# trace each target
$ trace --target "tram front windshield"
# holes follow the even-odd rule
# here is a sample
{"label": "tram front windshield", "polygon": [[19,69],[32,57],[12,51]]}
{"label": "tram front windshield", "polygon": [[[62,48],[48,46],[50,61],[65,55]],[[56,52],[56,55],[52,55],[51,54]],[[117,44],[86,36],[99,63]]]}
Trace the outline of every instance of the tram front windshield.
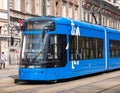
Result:
{"label": "tram front windshield", "polygon": [[26,34],[28,35],[23,35],[23,43],[21,55],[21,59],[22,59],[20,63],[20,67],[30,68],[31,67],[35,68],[40,67],[38,68],[43,67],[41,68],[46,67],[44,68],[48,67],[52,67],[65,66],[66,62],[66,49],[65,51],[66,43],[66,36],[64,35],[51,35],[45,34],[44,39],[42,35],[43,34],[28,34],[30,35]]}

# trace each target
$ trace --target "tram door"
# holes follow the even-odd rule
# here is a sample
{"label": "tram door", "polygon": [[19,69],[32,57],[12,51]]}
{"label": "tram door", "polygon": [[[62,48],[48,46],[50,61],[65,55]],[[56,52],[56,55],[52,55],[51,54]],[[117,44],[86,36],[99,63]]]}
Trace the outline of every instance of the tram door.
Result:
{"label": "tram door", "polygon": [[[65,49],[67,44],[66,43],[66,35],[51,35],[50,38],[49,46],[48,51],[49,56],[48,59],[49,63],[50,61],[49,67],[50,67],[52,68],[48,70],[50,71],[47,71],[50,76],[48,77],[51,77],[55,79],[59,78],[59,73],[62,71],[59,71],[59,68],[64,67],[65,67],[65,66],[67,62],[66,60],[68,59],[66,58],[67,54],[66,49]],[[49,74],[50,73],[52,74]]]}

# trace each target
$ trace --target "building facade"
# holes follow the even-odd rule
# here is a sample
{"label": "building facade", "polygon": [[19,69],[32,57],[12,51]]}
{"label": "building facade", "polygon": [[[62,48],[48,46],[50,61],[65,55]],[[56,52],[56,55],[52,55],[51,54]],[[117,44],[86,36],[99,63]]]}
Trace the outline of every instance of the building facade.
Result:
{"label": "building facade", "polygon": [[81,15],[81,19],[79,20],[83,20],[83,21],[95,24],[97,24],[109,27],[115,29],[120,30],[120,1],[118,0],[81,0],[82,2],[82,9],[80,17]]}
{"label": "building facade", "polygon": [[[0,0],[0,53],[4,51],[8,57],[8,64],[17,64],[19,63],[19,59],[21,46],[21,41],[22,37],[21,36],[21,32],[19,28],[20,24],[20,21],[23,20],[27,18],[38,16],[61,16],[77,20],[88,22],[94,24],[102,25],[105,26],[120,30],[120,1],[118,0]],[[14,37],[15,42],[12,46],[10,38],[13,37]]]}
{"label": "building facade", "polygon": [[44,1],[44,6],[45,6],[47,7],[43,9],[45,10],[42,11],[44,11],[44,15],[61,16],[73,19],[79,20],[79,4],[78,0],[46,0],[46,3],[45,0]]}
{"label": "building facade", "polygon": [[[8,3],[7,2],[9,1],[5,0],[0,0],[0,55],[1,53],[1,52],[5,52],[6,56],[8,52],[8,37],[9,39],[8,30],[6,25],[8,22]],[[0,58],[1,60],[1,55]]]}

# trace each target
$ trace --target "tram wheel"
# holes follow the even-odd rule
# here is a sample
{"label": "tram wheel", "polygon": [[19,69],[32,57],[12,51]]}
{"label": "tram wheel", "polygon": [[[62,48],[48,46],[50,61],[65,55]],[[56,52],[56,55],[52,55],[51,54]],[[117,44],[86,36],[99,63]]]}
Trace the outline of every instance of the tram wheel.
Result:
{"label": "tram wheel", "polygon": [[56,84],[57,82],[57,80],[53,80],[49,81],[51,84]]}

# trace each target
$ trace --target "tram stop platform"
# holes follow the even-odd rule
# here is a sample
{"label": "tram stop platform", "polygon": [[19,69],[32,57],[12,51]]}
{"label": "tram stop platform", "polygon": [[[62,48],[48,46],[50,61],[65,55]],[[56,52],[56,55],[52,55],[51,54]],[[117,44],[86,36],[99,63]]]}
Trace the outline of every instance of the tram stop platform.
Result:
{"label": "tram stop platform", "polygon": [[18,79],[18,69],[19,65],[10,65],[5,68],[1,68],[0,71],[0,84],[9,83],[14,83],[14,80],[17,79]]}

